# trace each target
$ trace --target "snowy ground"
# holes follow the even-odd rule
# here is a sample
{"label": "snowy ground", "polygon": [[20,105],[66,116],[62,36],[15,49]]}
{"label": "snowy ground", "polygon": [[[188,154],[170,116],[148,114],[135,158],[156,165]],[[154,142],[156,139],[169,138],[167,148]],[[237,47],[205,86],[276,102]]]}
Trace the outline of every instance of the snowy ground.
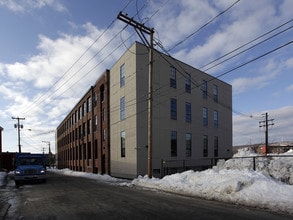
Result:
{"label": "snowy ground", "polygon": [[[155,178],[139,177],[131,181],[119,179],[106,175],[102,175],[79,172],[75,172],[68,169],[60,170],[50,170],[65,175],[70,175],[94,179],[124,186],[131,187],[135,185],[170,192],[199,197],[232,203],[267,209],[274,211],[283,212],[293,214],[293,157],[280,157],[282,158],[273,157],[269,159],[265,158],[256,158],[256,171],[253,170],[253,158],[239,159],[234,159],[237,157],[257,156],[256,154],[248,150],[241,150],[231,159],[227,161],[220,161],[216,167],[200,172],[188,171],[167,176],[161,179]],[[0,172],[0,186],[3,185],[3,180],[6,174]],[[282,155],[293,155],[292,150]]]}

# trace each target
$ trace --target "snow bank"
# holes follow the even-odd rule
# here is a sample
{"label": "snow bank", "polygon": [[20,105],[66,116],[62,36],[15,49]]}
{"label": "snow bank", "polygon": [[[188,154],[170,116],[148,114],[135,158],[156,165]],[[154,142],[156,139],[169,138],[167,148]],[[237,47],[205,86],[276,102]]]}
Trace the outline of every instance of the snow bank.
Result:
{"label": "snow bank", "polygon": [[[181,194],[195,196],[215,200],[244,205],[268,209],[275,211],[280,211],[293,214],[293,185],[289,185],[277,180],[282,180],[287,179],[289,184],[293,179],[292,173],[293,162],[293,158],[279,157],[265,158],[257,158],[256,163],[256,171],[253,170],[253,158],[236,159],[236,157],[253,157],[258,155],[249,149],[243,149],[234,155],[234,157],[226,161],[222,160],[215,166],[211,169],[199,172],[192,171],[188,171],[167,176],[161,179],[144,177],[140,176],[132,181],[133,185],[152,188],[169,192],[173,192]],[[292,150],[283,155],[293,154]]]}
{"label": "snow bank", "polygon": [[183,173],[166,176],[161,179],[156,178],[140,177],[132,181],[132,184],[144,187],[148,187],[169,192],[173,192],[181,194],[195,196],[204,198],[255,207],[266,208],[272,210],[293,213],[293,186],[276,181],[259,172],[252,171],[247,169],[240,172],[237,170],[226,170],[211,169],[201,172],[187,171]]}
{"label": "snow bank", "polygon": [[119,183],[124,180],[122,180],[117,178],[115,178],[105,174],[103,175],[90,173],[80,172],[73,171],[69,169],[60,169],[62,170],[54,169],[49,169],[47,170],[53,172],[58,173],[63,175],[72,176],[83,177],[85,178],[97,180],[107,182],[115,183]]}

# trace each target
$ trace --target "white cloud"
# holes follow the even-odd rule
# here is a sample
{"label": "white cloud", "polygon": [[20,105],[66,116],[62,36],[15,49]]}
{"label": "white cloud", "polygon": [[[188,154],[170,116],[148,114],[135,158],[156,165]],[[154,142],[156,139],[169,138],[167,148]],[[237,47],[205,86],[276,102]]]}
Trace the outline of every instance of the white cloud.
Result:
{"label": "white cloud", "polygon": [[20,0],[0,0],[0,6],[5,7],[14,12],[24,12],[37,9],[40,9],[44,7],[50,7],[55,10],[61,12],[66,10],[65,6],[61,4],[58,0],[24,0],[26,1]]}
{"label": "white cloud", "polygon": [[286,91],[291,92],[293,91],[293,84],[289,85],[287,88],[286,86]]}
{"label": "white cloud", "polygon": [[[8,64],[0,63],[0,73],[2,81],[0,85],[1,103],[11,103],[2,106],[0,116],[6,120],[11,119],[11,116],[18,116],[26,118],[25,122],[26,128],[50,130],[55,129],[65,115],[77,102],[81,97],[106,69],[111,67],[125,49],[122,47],[118,47],[121,41],[116,39],[109,44],[107,44],[117,32],[121,30],[121,26],[113,27],[101,36],[103,30],[98,29],[93,25],[88,23],[78,28],[85,30],[86,34],[77,36],[61,34],[59,38],[53,39],[43,35],[39,35],[39,42],[37,48],[40,52],[36,55],[31,57],[26,61],[22,63],[18,62]],[[98,41],[88,50],[89,47],[99,35],[100,37]],[[48,134],[48,138],[54,139],[54,134]],[[30,142],[29,137],[24,137],[24,141]],[[28,136],[33,135],[35,132],[27,132]],[[31,150],[36,151],[32,146]],[[81,56],[87,50],[83,57]],[[113,55],[109,56],[113,51]]]}
{"label": "white cloud", "polygon": [[246,73],[251,75],[253,76],[234,78],[231,82],[231,83],[233,87],[233,94],[238,94],[253,89],[259,89],[270,85],[274,82],[273,78],[274,79],[281,74],[283,69],[286,68],[285,62],[278,62],[273,59],[269,59],[271,60],[266,61],[264,65],[259,65],[258,69],[254,69],[255,73],[249,72],[251,73]]}
{"label": "white cloud", "polygon": [[[259,121],[263,121],[265,119],[261,116],[266,112],[255,112],[252,117],[246,117],[239,115],[233,115],[233,141],[234,145],[244,144],[265,143],[265,138],[264,129],[259,128]],[[276,109],[272,109],[265,111],[269,114],[269,119],[274,119],[274,125],[269,127],[269,142],[291,141],[293,133],[291,128],[293,123],[293,118],[291,117],[293,114],[293,106],[286,106]]]}

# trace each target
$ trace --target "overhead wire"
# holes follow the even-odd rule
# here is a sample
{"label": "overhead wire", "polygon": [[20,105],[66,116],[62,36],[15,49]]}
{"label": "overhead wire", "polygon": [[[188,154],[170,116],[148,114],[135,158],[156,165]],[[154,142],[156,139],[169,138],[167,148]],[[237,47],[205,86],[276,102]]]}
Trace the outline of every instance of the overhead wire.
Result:
{"label": "overhead wire", "polygon": [[220,74],[215,77],[216,78],[222,77],[223,76],[244,66],[259,59],[268,55],[278,50],[290,45],[293,41],[290,41],[286,43],[263,54],[259,56],[249,60],[235,67],[231,68],[231,69]]}
{"label": "overhead wire", "polygon": [[278,26],[267,32],[263,34],[261,34],[261,35],[238,47],[223,55],[207,63],[200,67],[198,68],[201,69],[202,69],[207,66],[227,56],[248,45],[258,40],[267,35],[284,26],[288,24],[293,21],[293,19],[290,19],[290,20]]}
{"label": "overhead wire", "polygon": [[[250,50],[255,47],[258,46],[263,43],[283,33],[284,33],[292,28],[293,26],[291,26],[287,28],[286,29],[279,32],[259,42],[258,43],[251,46],[235,54],[234,55],[227,58],[220,62],[219,62],[216,64],[208,68],[203,70],[203,71],[207,71],[225,62],[230,60],[235,57],[238,56],[243,53],[249,50]],[[234,53],[237,50],[233,50]],[[231,54],[230,51],[229,54]],[[223,55],[222,57],[224,57]]]}
{"label": "overhead wire", "polygon": [[[74,61],[72,65],[59,77],[57,81],[55,81],[53,85],[48,88],[45,92],[45,93],[38,97],[34,102],[30,104],[26,110],[22,112],[22,114],[26,114],[33,106],[38,104],[39,103],[43,102],[44,99],[46,99],[48,98],[44,96],[47,96],[50,90],[52,90],[57,84],[59,82],[65,77],[65,75],[69,73],[70,71],[85,55],[102,37],[110,28],[116,21],[116,19],[114,19],[104,30],[87,48],[78,58],[76,61]],[[129,0],[122,10],[125,10],[133,0]]]}
{"label": "overhead wire", "polygon": [[222,11],[219,13],[214,17],[206,23],[196,30],[187,36],[182,40],[177,43],[172,47],[166,50],[168,52],[169,52],[174,49],[178,46],[183,43],[191,37],[210,24],[214,21],[219,17],[228,11],[234,6],[240,2],[240,0],[238,0],[233,3],[227,8],[223,11]]}

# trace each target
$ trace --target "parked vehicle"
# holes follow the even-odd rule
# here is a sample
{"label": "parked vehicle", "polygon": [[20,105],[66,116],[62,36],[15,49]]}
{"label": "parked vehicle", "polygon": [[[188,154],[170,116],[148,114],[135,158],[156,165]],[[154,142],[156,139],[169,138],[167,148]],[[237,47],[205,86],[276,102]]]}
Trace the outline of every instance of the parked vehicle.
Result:
{"label": "parked vehicle", "polygon": [[45,155],[43,154],[20,153],[19,153],[17,153],[15,157],[15,182],[16,186],[19,186],[22,182],[29,181],[37,181],[46,182],[46,162]]}

